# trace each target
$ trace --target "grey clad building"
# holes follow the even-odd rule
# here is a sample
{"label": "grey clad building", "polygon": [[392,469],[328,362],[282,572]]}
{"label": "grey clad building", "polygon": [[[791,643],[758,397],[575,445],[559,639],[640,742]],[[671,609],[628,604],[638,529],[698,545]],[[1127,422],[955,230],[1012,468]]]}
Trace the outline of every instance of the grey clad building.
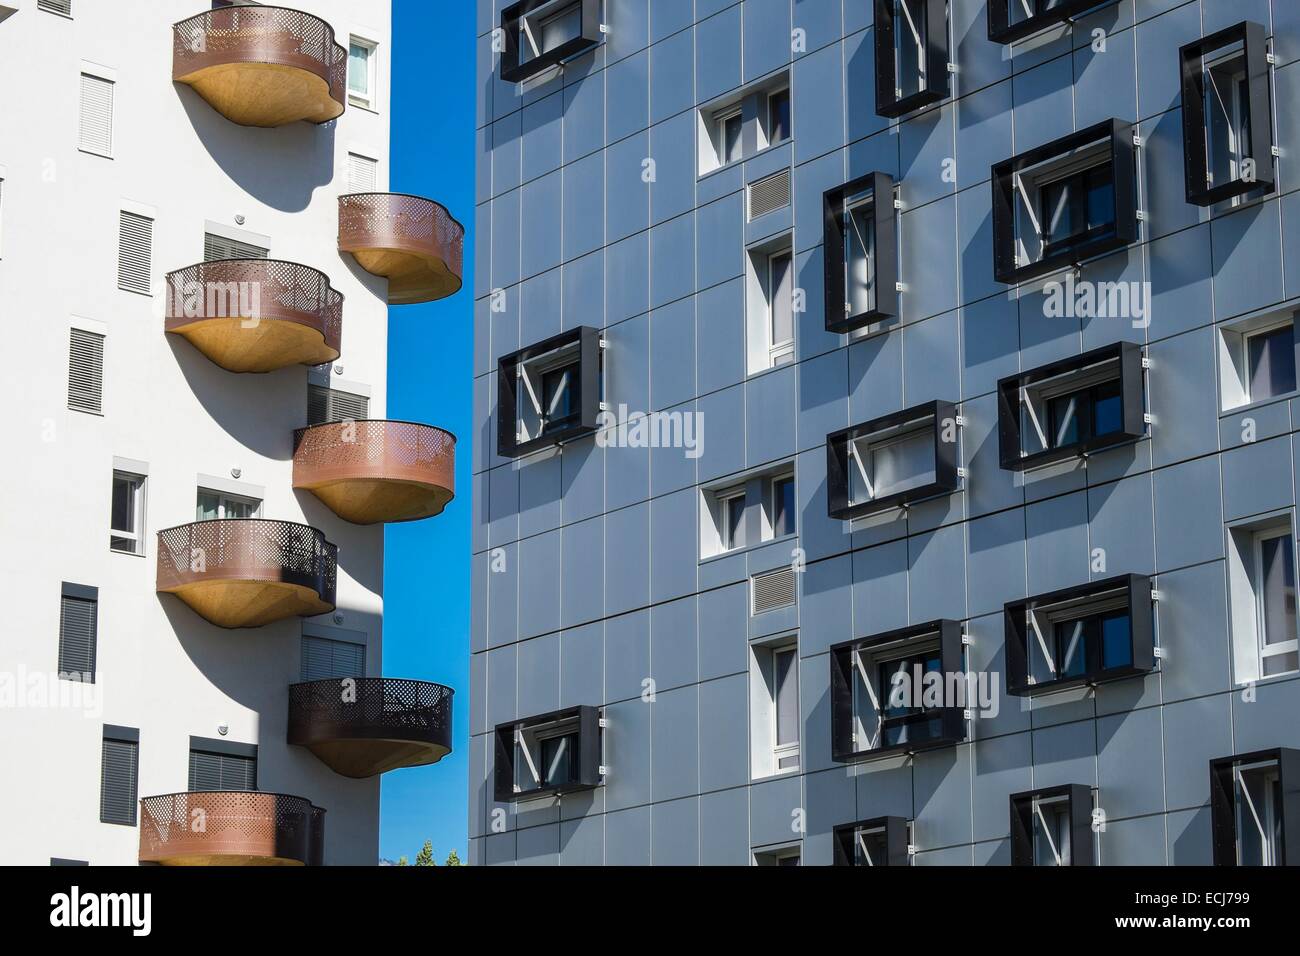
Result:
{"label": "grey clad building", "polygon": [[1296,311],[1300,290],[1300,3],[1269,0],[479,0],[470,856],[481,864],[977,865],[1279,864],[1300,862],[1300,667],[1296,615]]}

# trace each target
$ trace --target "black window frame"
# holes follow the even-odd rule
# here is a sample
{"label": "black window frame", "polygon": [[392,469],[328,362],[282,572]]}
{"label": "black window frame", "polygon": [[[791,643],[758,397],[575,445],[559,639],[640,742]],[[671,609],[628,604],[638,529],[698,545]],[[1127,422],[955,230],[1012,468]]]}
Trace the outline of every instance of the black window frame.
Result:
{"label": "black window frame", "polygon": [[[1085,456],[1096,451],[1138,441],[1146,437],[1144,363],[1141,345],[1132,342],[1120,341],[1003,378],[998,382],[1000,467],[1004,470],[1019,472]],[[1089,436],[1073,442],[1026,453],[1023,414],[1022,390],[1032,389],[1044,382],[1067,377],[1074,373],[1084,375],[1090,369],[1113,362],[1118,375],[1104,382],[1118,381],[1122,424],[1120,430]]]}
{"label": "black window frame", "polygon": [[[1138,220],[1134,123],[1112,118],[1009,158],[991,168],[995,281],[1010,285],[1035,279],[1131,245],[1138,240]],[[1080,172],[1110,165],[1114,219],[1113,227],[1092,230],[1032,262],[1018,265],[1016,256],[1021,233],[1017,231],[1018,180],[1023,172],[1048,164],[1059,157],[1064,161],[1074,152],[1106,141],[1105,158],[1075,171]],[[1051,166],[1037,175],[1048,183],[1053,182]]]}
{"label": "black window frame", "polygon": [[[498,359],[497,434],[499,456],[510,458],[518,458],[544,448],[552,447],[595,432],[601,410],[602,362],[601,333],[597,328],[581,326],[552,336]],[[525,442],[518,442],[519,366],[532,360],[575,345],[576,352],[577,384],[579,392],[578,410],[570,414],[562,427],[546,430]]]}
{"label": "black window frame", "polygon": [[[899,315],[897,215],[894,198],[895,180],[887,173],[874,171],[823,193],[824,241],[825,329],[834,334],[846,333],[880,322],[897,319]],[[874,260],[875,307],[869,312],[847,314],[844,275],[846,251],[841,226],[844,203],[848,198],[869,191],[871,195]]]}
{"label": "black window frame", "polygon": [[[1006,603],[1004,607],[1004,626],[1007,693],[1012,696],[1029,697],[1082,686],[1091,686],[1144,675],[1153,671],[1156,663],[1151,578],[1141,574],[1123,574]],[[1064,620],[1088,619],[1119,596],[1124,598],[1129,620],[1129,661],[1123,665],[1106,668],[1089,656],[1084,674],[1036,682],[1030,682],[1030,642],[1038,639],[1028,621],[1028,615],[1041,607],[1065,606],[1070,613]],[[1051,635],[1043,634],[1044,641],[1054,640]]]}
{"label": "black window frame", "polygon": [[[501,80],[508,82],[519,82],[529,79],[566,60],[595,48],[601,43],[600,0],[573,0],[581,9],[581,26],[579,35],[521,64],[519,57],[519,36],[524,19],[533,15],[538,9],[547,5],[552,0],[521,0],[502,10],[500,25],[503,47],[500,53],[499,70]],[[557,4],[556,12],[565,9],[565,5]]]}
{"label": "black window frame", "polygon": [[1213,853],[1213,865],[1238,867],[1238,856],[1233,771],[1240,765],[1276,762],[1281,780],[1283,844],[1279,866],[1300,866],[1300,749],[1278,747],[1214,759],[1209,762]]}
{"label": "black window frame", "polygon": [[[1092,826],[1093,797],[1091,786],[1083,784],[1065,784],[1058,786],[1011,794],[1009,798],[1011,857],[1011,866],[1033,866],[1033,804],[1035,800],[1053,799],[1062,796],[1067,797],[1071,842],[1070,866],[1095,866],[1095,853]],[[1082,846],[1088,849],[1087,854],[1080,854],[1076,849]]]}
{"label": "black window frame", "polygon": [[[959,443],[956,433],[952,442],[943,441],[944,422],[951,421],[955,430],[959,424],[956,403],[935,400],[841,430],[826,436],[828,516],[833,519],[850,520],[878,513],[917,501],[953,493],[961,487],[956,449]],[[934,479],[926,484],[854,504],[850,502],[850,444],[865,437],[889,432],[893,429],[916,424],[918,430],[925,428],[927,419],[933,432],[934,458]]]}
{"label": "black window frame", "polygon": [[[56,672],[61,680],[73,680],[72,674],[80,675],[79,680],[84,683],[96,683],[97,675],[98,616],[99,604],[97,587],[77,584],[69,582],[62,582],[61,587],[58,644],[56,652]],[[66,622],[65,613],[67,601],[74,601],[91,605],[90,630],[87,647],[89,670],[74,670],[65,666],[65,651],[67,647],[65,627]]]}
{"label": "black window frame", "polygon": [[[101,744],[100,804],[99,819],[101,823],[133,827],[137,825],[139,804],[139,729],[105,724],[102,729]],[[106,766],[105,759],[108,742],[129,745],[132,765],[131,770],[132,793],[129,803],[129,819],[125,816],[118,818],[109,814],[105,801]]]}
{"label": "black window frame", "polygon": [[[1265,195],[1276,189],[1271,86],[1271,65],[1269,61],[1267,28],[1253,21],[1244,21],[1181,47],[1179,54],[1181,83],[1186,199],[1189,204],[1204,207],[1258,191]],[[1242,44],[1246,70],[1250,119],[1250,157],[1255,163],[1256,177],[1252,180],[1235,179],[1219,186],[1211,186],[1206,152],[1208,136],[1204,106],[1203,58],[1214,51],[1237,43]],[[1255,122],[1261,115],[1265,122]]]}
{"label": "black window frame", "polygon": [[951,95],[950,54],[948,31],[948,0],[920,0],[924,3],[926,84],[924,89],[900,98],[897,94],[897,52],[895,38],[898,0],[874,0],[875,14],[875,28],[876,114],[883,117],[896,118],[947,99]]}
{"label": "black window frame", "polygon": [[[579,705],[498,724],[494,727],[495,751],[494,797],[499,804],[595,789],[601,785],[602,733],[600,708],[592,705]],[[516,791],[515,739],[517,731],[522,731],[573,720],[577,739],[577,765],[573,777],[565,783],[544,784]]]}
{"label": "black window frame", "polygon": [[[988,0],[987,15],[988,39],[993,43],[1010,44],[1042,32],[1076,17],[1086,12],[1090,13],[1118,4],[1121,0],[1063,0],[1055,7],[1043,10],[1015,23],[1011,22],[1012,4],[1018,4],[1021,0]],[[1035,0],[1035,7],[1040,6],[1041,0]]]}
{"label": "black window frame", "polygon": [[876,654],[888,660],[906,653],[909,648],[938,639],[942,674],[965,673],[964,650],[961,622],[949,619],[939,619],[925,623],[888,631],[836,644],[829,648],[831,715],[831,758],[837,763],[855,763],[904,753],[908,754],[954,746],[968,739],[964,708],[949,706],[936,708],[942,727],[939,735],[930,739],[864,750],[855,749],[853,743],[853,694],[854,682],[853,657],[855,653],[868,652],[873,658],[873,667],[877,666]]}
{"label": "black window frame", "polygon": [[909,851],[909,821],[903,816],[882,816],[834,826],[833,833],[834,866],[857,866],[853,843],[858,829],[884,830],[886,850],[884,862],[872,865],[895,866],[908,866],[912,863]]}

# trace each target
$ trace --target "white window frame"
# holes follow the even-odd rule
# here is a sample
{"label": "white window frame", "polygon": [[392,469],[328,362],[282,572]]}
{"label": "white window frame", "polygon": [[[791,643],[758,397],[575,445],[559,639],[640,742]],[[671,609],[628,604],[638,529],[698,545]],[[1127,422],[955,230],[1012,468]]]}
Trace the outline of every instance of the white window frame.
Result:
{"label": "white window frame", "polygon": [[351,47],[357,46],[367,50],[367,92],[363,94],[352,89],[350,66],[347,87],[349,104],[374,112],[378,112],[378,70],[379,42],[363,35],[354,33],[349,36],[349,65],[351,58]]}
{"label": "white window frame", "polygon": [[[717,162],[717,168],[724,168],[744,160],[744,146],[743,142],[744,132],[743,110],[740,103],[717,111],[713,115],[713,121],[716,131],[718,145]],[[731,159],[727,154],[727,137],[726,133],[727,125],[733,119],[740,119],[741,126],[740,137],[737,142],[738,155]]]}
{"label": "white window frame", "polygon": [[[795,287],[795,263],[792,249],[781,249],[768,254],[765,261],[766,273],[763,281],[767,317],[766,327],[769,368],[774,368],[794,361],[794,328],[797,323],[797,317],[794,309],[793,294]],[[773,283],[773,261],[779,258],[789,259],[789,270],[792,298],[790,306],[791,320],[791,335],[789,339],[779,341],[775,340],[776,292]]]}
{"label": "white window frame", "polygon": [[1256,404],[1279,401],[1300,391],[1300,368],[1297,368],[1297,391],[1282,393],[1266,398],[1252,396],[1249,363],[1249,339],[1295,324],[1295,317],[1290,313],[1297,308],[1297,302],[1293,301],[1282,308],[1271,307],[1266,312],[1216,326],[1216,344],[1219,355],[1220,414],[1239,410]]}
{"label": "white window frame", "polygon": [[[800,750],[801,740],[799,710],[801,704],[799,683],[800,679],[798,649],[796,643],[772,648],[772,714],[771,731],[773,768],[776,774],[798,772],[802,764]],[[795,739],[793,743],[781,744],[779,736],[779,697],[780,689],[776,682],[778,673],[777,660],[784,655],[790,655],[796,705],[796,716]],[[781,760],[793,757],[798,762],[792,767],[781,768]]]}
{"label": "white window frame", "polygon": [[[1293,328],[1293,320],[1284,319],[1245,331],[1241,336],[1242,364],[1247,404],[1253,404],[1257,402],[1271,401],[1293,393],[1289,392],[1282,392],[1275,395],[1255,396],[1255,384],[1251,376],[1250,365],[1250,347],[1253,340],[1276,332],[1283,328]],[[1297,377],[1300,378],[1300,369],[1297,369]]]}
{"label": "white window frame", "polygon": [[[760,780],[799,774],[803,768],[803,729],[801,666],[797,634],[786,633],[767,640],[753,642],[749,645],[751,746],[751,779]],[[793,676],[796,699],[796,740],[792,743],[778,744],[777,727],[779,700],[776,664],[778,653],[793,652]],[[796,757],[795,766],[780,767],[781,758]]]}
{"label": "white window frame", "polygon": [[[798,532],[798,520],[797,511],[798,507],[797,488],[794,472],[785,472],[774,475],[765,482],[766,498],[768,506],[768,510],[765,516],[765,540],[775,540],[780,538],[797,536]],[[794,531],[778,533],[777,525],[778,507],[779,500],[777,492],[778,486],[788,481],[794,492]]]}
{"label": "white window frame", "polygon": [[[731,488],[716,494],[715,498],[718,518],[717,525],[721,552],[725,553],[742,549],[746,546],[744,538],[744,513],[746,494],[744,486],[737,488]],[[741,502],[742,510],[739,541],[735,540],[731,529],[730,516],[730,505],[737,500]]]}
{"label": "white window frame", "polygon": [[[141,556],[145,555],[145,518],[147,475],[137,473],[114,467],[113,473],[114,491],[119,478],[133,483],[135,527],[129,530],[113,527],[111,500],[110,501],[110,550],[117,553]],[[124,539],[134,542],[134,548],[126,549],[113,546],[113,539]]]}
{"label": "white window frame", "polygon": [[262,513],[263,500],[258,498],[234,494],[216,489],[200,486],[196,493],[196,511],[198,506],[197,498],[201,495],[210,495],[218,499],[217,517],[211,520],[227,520],[227,506],[234,503],[253,504],[252,513],[246,517],[250,519],[260,518]]}
{"label": "white window frame", "polygon": [[[1255,531],[1252,538],[1253,571],[1252,575],[1255,605],[1255,627],[1258,676],[1265,677],[1264,663],[1267,658],[1300,652],[1300,641],[1294,631],[1290,639],[1272,644],[1267,643],[1266,614],[1266,598],[1263,576],[1264,569],[1263,546],[1266,541],[1282,538],[1291,538],[1294,572],[1296,548],[1290,523],[1286,525],[1276,525]],[[1297,669],[1266,675],[1270,678],[1297,673]],[[1294,579],[1290,584],[1294,590],[1297,584]]]}
{"label": "white window frame", "polygon": [[[1266,761],[1244,766],[1233,765],[1234,799],[1233,811],[1236,817],[1236,853],[1238,865],[1242,865],[1243,836],[1244,826],[1249,823],[1258,835],[1262,851],[1262,866],[1278,866],[1278,848],[1271,836],[1284,809],[1275,804],[1271,782],[1280,776],[1281,769],[1276,761]],[[1248,772],[1254,773],[1265,772],[1269,785],[1262,788],[1264,793],[1264,807],[1255,806],[1242,775]]]}
{"label": "white window frame", "polygon": [[[786,83],[773,88],[766,93],[763,100],[763,105],[765,116],[765,125],[762,131],[764,138],[764,148],[780,145],[790,141],[793,137],[793,104],[790,85]],[[773,112],[773,101],[778,95],[786,95],[789,106],[789,128],[786,136],[780,139],[773,139],[773,131],[775,127]]]}

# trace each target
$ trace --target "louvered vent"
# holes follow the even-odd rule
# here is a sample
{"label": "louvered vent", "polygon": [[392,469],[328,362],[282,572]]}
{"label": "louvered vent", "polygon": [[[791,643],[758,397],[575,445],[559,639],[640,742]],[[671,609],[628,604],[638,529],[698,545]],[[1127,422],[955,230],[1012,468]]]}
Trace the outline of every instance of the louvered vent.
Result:
{"label": "louvered vent", "polygon": [[102,743],[101,786],[101,799],[100,816],[101,822],[134,826],[137,821],[138,777],[138,741],[119,740],[104,736]]}
{"label": "louvered vent", "polygon": [[316,425],[345,420],[363,421],[368,418],[369,399],[365,396],[329,389],[322,386],[308,385],[308,425]]}
{"label": "louvered vent", "polygon": [[103,407],[102,395],[104,348],[104,336],[79,329],[72,328],[70,340],[68,384],[68,405],[70,409],[102,415]]}
{"label": "louvered vent", "polygon": [[71,16],[72,12],[72,0],[38,0],[38,8],[45,11],[60,14],[66,16]]}
{"label": "louvered vent", "polygon": [[81,79],[79,149],[105,156],[111,156],[113,143],[113,104],[114,84],[109,80],[83,73]]}
{"label": "louvered vent", "polygon": [[61,599],[58,654],[58,672],[60,677],[93,683],[95,676],[97,633],[97,600],[75,597],[64,594]]}
{"label": "louvered vent", "polygon": [[256,791],[256,757],[191,750],[189,757],[189,771],[188,790],[192,792],[201,791]]}
{"label": "louvered vent", "polygon": [[790,191],[790,171],[786,169],[756,181],[750,185],[748,191],[749,219],[752,220],[781,208],[789,206],[791,198]]}
{"label": "louvered vent", "polygon": [[761,575],[757,575],[752,578],[752,613],[756,614],[796,604],[795,578],[793,570],[789,568]]}
{"label": "louvered vent", "polygon": [[351,677],[365,677],[365,645],[306,635],[301,637],[301,678],[303,682]]}
{"label": "louvered vent", "polygon": [[120,217],[118,278],[119,289],[149,295],[152,264],[152,242],[153,220],[133,213],[122,211]]}
{"label": "louvered vent", "polygon": [[372,192],[377,189],[378,179],[378,163],[374,159],[353,153],[349,153],[347,172],[349,190],[353,192]]}
{"label": "louvered vent", "polygon": [[210,233],[205,233],[204,260],[209,261],[233,259],[265,259],[269,253],[268,249],[249,243]]}

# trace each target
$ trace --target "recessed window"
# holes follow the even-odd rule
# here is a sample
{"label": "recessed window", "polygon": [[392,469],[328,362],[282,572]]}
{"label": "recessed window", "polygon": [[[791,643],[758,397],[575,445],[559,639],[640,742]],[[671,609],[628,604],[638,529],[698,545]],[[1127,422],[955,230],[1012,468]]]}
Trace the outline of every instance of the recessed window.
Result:
{"label": "recessed window", "polygon": [[768,146],[778,145],[790,139],[792,135],[791,120],[791,100],[789,87],[783,87],[767,94],[765,120],[762,129]]}
{"label": "recessed window", "polygon": [[1268,750],[1218,759],[1210,762],[1212,829],[1214,843],[1213,860],[1217,866],[1284,866],[1300,864],[1300,850],[1294,839],[1288,844],[1286,830],[1300,814],[1300,789],[1295,788],[1300,772],[1300,751],[1284,748]]}
{"label": "recessed window", "polygon": [[1072,19],[1083,12],[1115,4],[1120,0],[988,0],[987,16],[988,36],[991,41],[998,43],[1013,43],[1049,29]]}
{"label": "recessed window", "polygon": [[100,822],[134,827],[137,823],[139,736],[139,729],[105,725],[102,732],[101,768]]}
{"label": "recessed window", "polygon": [[753,859],[755,866],[801,866],[801,850],[798,845],[794,845],[764,850],[754,850]]}
{"label": "recessed window", "polygon": [[959,423],[954,404],[946,402],[932,402],[842,430],[827,437],[827,469],[828,513],[831,518],[849,520],[954,491],[958,488],[957,449]]}
{"label": "recessed window", "polygon": [[1036,468],[1145,437],[1143,362],[1140,345],[1132,343],[1117,343],[1003,379],[999,383],[999,421],[1001,465],[1004,469],[1017,471]]}
{"label": "recessed window", "polygon": [[187,789],[192,792],[217,791],[257,791],[257,745],[190,736],[188,783]]}
{"label": "recessed window", "polygon": [[1218,348],[1220,359],[1220,387],[1221,409],[1227,411],[1247,405],[1267,401],[1294,393],[1297,386],[1296,369],[1298,348],[1293,315],[1272,313],[1218,326]]}
{"label": "recessed window", "polygon": [[751,768],[754,779],[798,771],[800,767],[801,718],[799,688],[799,666],[797,642],[792,636],[771,642],[751,645]]}
{"label": "recessed window", "polygon": [[701,557],[708,557],[740,549],[797,533],[797,498],[793,474],[783,466],[778,470],[769,470],[753,474],[742,480],[731,480],[724,484],[701,490]]}
{"label": "recessed window", "polygon": [[878,172],[857,179],[824,194],[826,329],[831,332],[873,331],[872,325],[898,317],[897,270],[897,246],[893,178]]}
{"label": "recessed window", "polygon": [[746,347],[748,374],[754,374],[795,361],[794,334],[795,330],[796,282],[793,253],[788,235],[748,249],[746,257]]}
{"label": "recessed window", "polygon": [[905,818],[894,815],[855,822],[835,827],[833,831],[834,851],[834,866],[907,866],[911,864],[909,849],[911,842],[911,823]]}
{"label": "recessed window", "polygon": [[501,78],[509,83],[528,79],[569,58],[585,52],[600,43],[601,32],[599,0],[523,0],[502,11],[501,30],[502,47],[500,65]]}
{"label": "recessed window", "polygon": [[58,679],[94,684],[96,678],[98,606],[98,591],[96,587],[63,582],[61,594],[57,662]]}
{"label": "recessed window", "polygon": [[877,96],[876,113],[886,117],[897,117],[946,98],[949,94],[947,0],[875,0],[875,52]]}
{"label": "recessed window", "polygon": [[1267,31],[1263,25],[1246,21],[1180,48],[1187,202],[1204,207],[1228,200],[1239,202],[1246,193],[1271,191],[1275,184]]}
{"label": "recessed window", "polygon": [[1093,800],[1090,786],[1071,784],[1038,791],[1013,794],[1010,798],[1012,866],[1069,866],[1094,865],[1095,857],[1091,820]]}
{"label": "recessed window", "polygon": [[780,537],[794,534],[796,530],[796,512],[795,485],[793,476],[785,476],[772,481],[771,520],[773,537]]}
{"label": "recessed window", "polygon": [[518,457],[540,448],[553,446],[594,431],[601,405],[601,343],[599,331],[588,327],[580,327],[501,358],[498,365],[498,451],[505,457]]}
{"label": "recessed window", "polygon": [[260,517],[262,502],[257,499],[230,494],[223,492],[200,488],[197,493],[196,521],[223,519],[248,519]]}
{"label": "recessed window", "polygon": [[761,151],[789,141],[793,135],[793,115],[789,73],[782,73],[755,84],[720,101],[713,101],[698,110],[699,175],[704,176],[716,170],[750,158]]}
{"label": "recessed window", "polygon": [[774,367],[794,360],[794,319],[793,302],[794,272],[792,251],[784,250],[767,257],[766,281],[764,287],[764,294],[766,299],[769,366]]}
{"label": "recessed window", "polygon": [[1004,608],[1008,693],[1023,696],[1138,676],[1151,671],[1155,661],[1150,578],[1138,575],[1124,575],[1007,604]]}
{"label": "recessed window", "polygon": [[501,802],[567,793],[594,788],[601,784],[601,720],[597,707],[581,706],[499,725],[495,729],[496,744],[495,799]]}
{"label": "recessed window", "polygon": [[844,762],[951,745],[965,739],[964,709],[967,701],[950,699],[956,676],[964,674],[961,626],[955,621],[941,620],[835,645],[830,653],[832,742],[832,759]]}
{"label": "recessed window", "polygon": [[1137,239],[1137,220],[1133,125],[1113,119],[1036,148],[993,167],[993,215],[996,280],[1008,284],[1033,279],[1131,244]]}
{"label": "recessed window", "polygon": [[714,119],[717,137],[720,144],[720,152],[719,157],[721,165],[726,165],[740,160],[743,156],[743,121],[741,107],[735,106],[718,112]]}
{"label": "recessed window", "polygon": [[1229,527],[1228,571],[1235,681],[1240,684],[1300,671],[1300,648],[1297,630],[1295,543],[1291,516],[1288,514],[1238,523]]}
{"label": "recessed window", "polygon": [[142,554],[144,550],[145,476],[115,470],[112,481],[110,549],[131,554]]}
{"label": "recessed window", "polygon": [[375,109],[377,105],[377,43],[354,36],[350,38],[347,76],[349,101],[353,105],[369,109]]}

